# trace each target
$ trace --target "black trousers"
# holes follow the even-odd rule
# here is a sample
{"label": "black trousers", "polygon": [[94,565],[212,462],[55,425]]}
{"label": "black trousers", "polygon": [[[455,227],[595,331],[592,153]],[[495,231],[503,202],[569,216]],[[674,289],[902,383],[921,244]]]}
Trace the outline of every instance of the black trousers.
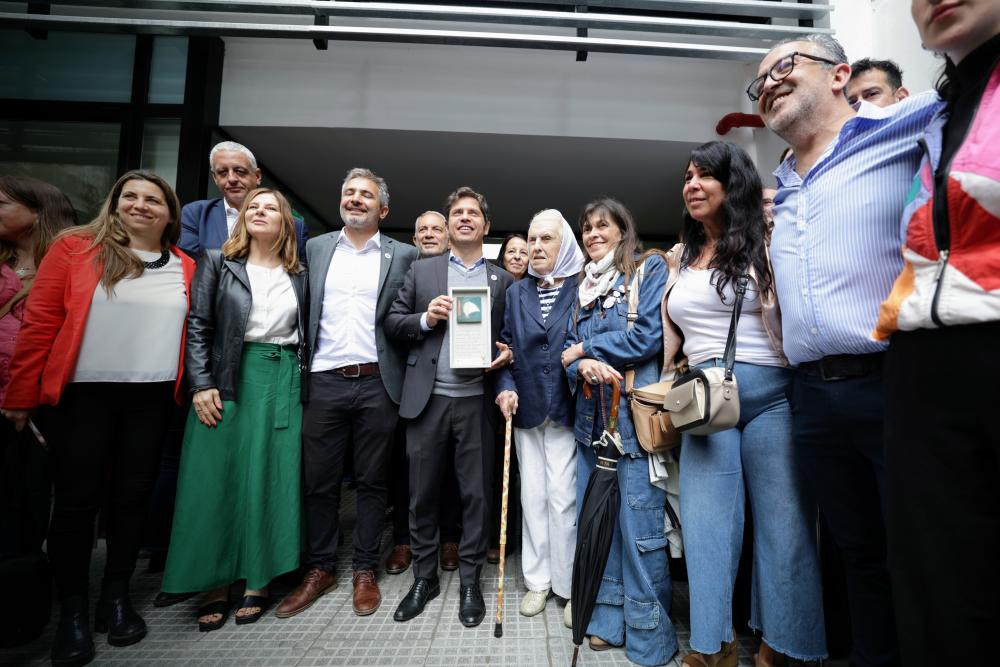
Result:
{"label": "black trousers", "polygon": [[905,667],[953,664],[995,664],[995,636],[1000,620],[1000,422],[997,415],[1000,408],[1000,359],[997,354],[1000,337],[1000,323],[894,333],[886,361],[886,438],[889,473],[889,534],[890,562]]}
{"label": "black trousers", "polygon": [[153,553],[164,557],[168,549],[172,527],[183,439],[187,418],[191,408],[191,399],[189,395],[181,405],[173,406],[169,423],[163,437],[163,445],[157,476],[152,495],[144,540],[144,546]]}
{"label": "black trousers", "polygon": [[462,535],[459,544],[459,569],[462,585],[471,585],[477,582],[484,562],[487,547],[494,444],[492,430],[486,416],[483,396],[456,398],[432,395],[420,416],[409,422],[407,430],[407,451],[410,467],[410,494],[409,517],[414,577],[437,578],[437,554],[439,538],[438,518],[443,480],[449,467],[453,468],[457,482],[462,512]]}
{"label": "black trousers", "polygon": [[99,509],[104,505],[108,513],[106,520],[107,557],[104,581],[127,581],[133,574],[144,531],[148,505],[158,467],[163,436],[173,408],[173,382],[145,383],[108,383],[68,383],[58,406],[44,409],[45,436],[50,445],[54,494],[54,504],[48,537],[48,550],[58,594],[62,598],[87,594],[95,522]]}
{"label": "black trousers", "polygon": [[[389,478],[389,501],[394,507],[392,522],[394,545],[410,545],[409,508],[409,465],[406,452],[406,425],[405,420],[400,419],[395,431]],[[461,506],[454,471],[450,466],[446,471],[439,506],[439,530],[441,543],[459,541],[461,533]]]}
{"label": "black trousers", "polygon": [[899,665],[899,659],[892,594],[887,566],[885,524],[885,469],[883,435],[883,395],[881,374],[875,373],[866,376],[830,382],[799,369],[794,378],[790,396],[793,418],[793,430],[799,467],[806,485],[816,496],[820,509],[843,558],[851,619],[853,645],[849,659],[852,667],[887,667]]}
{"label": "black trousers", "polygon": [[377,569],[380,557],[379,540],[383,524],[386,500],[386,481],[392,436],[398,417],[398,408],[386,391],[379,375],[347,379],[331,370],[309,374],[309,401],[304,405],[302,437],[303,494],[307,533],[307,551],[305,565],[333,572],[336,566],[336,554],[339,529],[339,509],[346,451],[351,450],[357,489],[357,523],[354,529],[352,566],[354,570]]}

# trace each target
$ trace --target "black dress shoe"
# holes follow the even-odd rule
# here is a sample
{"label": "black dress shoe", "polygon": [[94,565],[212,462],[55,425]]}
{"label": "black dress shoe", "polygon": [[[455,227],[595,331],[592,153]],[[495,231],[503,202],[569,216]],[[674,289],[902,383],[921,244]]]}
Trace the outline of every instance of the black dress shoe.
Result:
{"label": "black dress shoe", "polygon": [[478,583],[470,586],[461,585],[460,592],[461,597],[459,611],[459,618],[462,624],[467,627],[476,627],[484,620],[485,614],[485,603]]}
{"label": "black dress shoe", "polygon": [[89,618],[86,598],[80,597],[69,597],[62,602],[59,622],[53,641],[51,656],[52,664],[61,667],[78,667],[89,663],[95,658],[95,648],[89,624]]}
{"label": "black dress shoe", "polygon": [[198,594],[196,592],[186,593],[177,593],[159,592],[153,600],[153,607],[160,608],[169,607],[178,604],[191,598]]}
{"label": "black dress shoe", "polygon": [[95,611],[95,631],[101,633],[108,633],[108,643],[113,646],[126,646],[137,643],[147,634],[147,627],[145,621],[136,613],[131,604],[128,592],[128,581],[123,582],[111,582],[104,585],[102,592]]}
{"label": "black dress shoe", "polygon": [[440,593],[440,587],[438,579],[416,578],[408,593],[399,604],[393,615],[394,620],[400,622],[409,621],[422,613],[427,603],[437,597]]}

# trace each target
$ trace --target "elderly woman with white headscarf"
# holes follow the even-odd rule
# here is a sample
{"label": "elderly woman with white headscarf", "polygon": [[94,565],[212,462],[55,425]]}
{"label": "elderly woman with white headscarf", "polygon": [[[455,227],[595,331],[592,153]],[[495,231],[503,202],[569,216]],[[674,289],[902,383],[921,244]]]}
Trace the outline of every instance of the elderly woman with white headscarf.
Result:
{"label": "elderly woman with white headscarf", "polygon": [[528,232],[529,274],[535,279],[516,282],[507,290],[505,318],[501,339],[515,349],[515,362],[499,371],[496,401],[506,418],[513,416],[517,454],[520,462],[523,523],[522,570],[528,590],[521,602],[520,613],[529,617],[541,612],[550,593],[569,599],[576,534],[576,449],[573,426],[575,408],[560,360],[567,333],[566,323],[577,294],[577,277],[583,266],[583,254],[567,221],[554,208],[535,214]]}

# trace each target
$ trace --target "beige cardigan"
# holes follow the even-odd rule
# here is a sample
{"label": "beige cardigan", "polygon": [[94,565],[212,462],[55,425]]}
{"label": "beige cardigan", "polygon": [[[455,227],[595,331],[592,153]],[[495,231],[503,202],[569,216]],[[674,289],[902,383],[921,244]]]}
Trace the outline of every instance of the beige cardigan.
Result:
{"label": "beige cardigan", "polygon": [[[685,244],[678,243],[665,253],[668,270],[668,277],[661,303],[661,312],[663,325],[664,361],[661,380],[671,380],[685,371],[688,365],[682,350],[684,340],[682,332],[669,318],[667,305],[668,297],[679,276],[680,264]],[[780,312],[773,288],[769,293],[760,295],[762,311],[763,325],[773,350],[786,367],[787,363],[782,346]],[[757,282],[754,270],[750,267],[749,272],[750,280]]]}

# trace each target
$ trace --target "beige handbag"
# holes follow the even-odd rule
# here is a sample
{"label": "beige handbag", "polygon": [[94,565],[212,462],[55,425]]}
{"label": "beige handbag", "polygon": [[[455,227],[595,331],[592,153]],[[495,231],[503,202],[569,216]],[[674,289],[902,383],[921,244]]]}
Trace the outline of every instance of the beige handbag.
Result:
{"label": "beige handbag", "polygon": [[736,297],[723,359],[724,366],[693,370],[676,379],[666,396],[663,405],[671,414],[672,423],[677,430],[695,435],[708,435],[734,427],[739,422],[740,406],[737,382],[733,370],[736,348],[736,332],[749,277],[743,274],[736,282]]}
{"label": "beige handbag", "polygon": [[[668,450],[680,444],[681,439],[680,434],[671,423],[671,415],[664,407],[664,400],[673,383],[669,381],[658,382],[639,388],[633,388],[635,371],[627,370],[625,374],[625,388],[633,423],[640,446],[647,452],[656,453]],[[628,290],[628,326],[630,329],[637,318],[638,289],[643,267],[639,266],[633,285]]]}

